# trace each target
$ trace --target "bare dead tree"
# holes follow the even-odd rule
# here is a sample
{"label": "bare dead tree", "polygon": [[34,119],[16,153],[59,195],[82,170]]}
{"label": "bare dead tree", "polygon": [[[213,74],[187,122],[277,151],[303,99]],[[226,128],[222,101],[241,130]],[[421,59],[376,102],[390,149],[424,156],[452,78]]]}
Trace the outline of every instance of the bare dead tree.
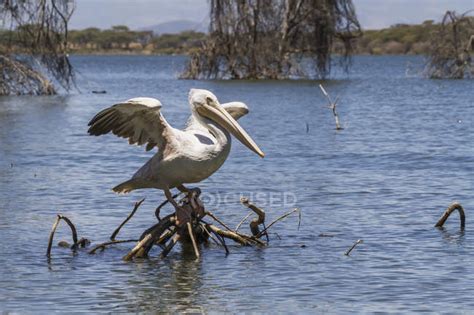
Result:
{"label": "bare dead tree", "polygon": [[67,51],[68,21],[74,10],[74,0],[2,0],[0,4],[0,17],[2,25],[2,36],[6,36],[8,45],[0,46],[0,95],[8,95],[31,94],[37,95],[44,94],[52,94],[56,92],[50,77],[67,90],[71,87],[74,78],[72,68],[68,58]]}
{"label": "bare dead tree", "polygon": [[325,0],[321,1],[301,0],[210,0],[210,22],[209,35],[199,51],[193,54],[182,77],[191,79],[202,78],[220,79],[224,78],[235,79],[278,79],[316,76],[322,78],[329,74],[331,66],[331,52],[334,40],[339,40],[343,43],[341,53],[344,66],[349,66],[353,39],[360,34],[360,26],[351,0]]}
{"label": "bare dead tree", "polygon": [[473,11],[466,12],[460,15],[452,11],[447,11],[444,16],[442,21],[432,37],[428,61],[426,68],[426,74],[431,78],[437,78],[460,79],[467,77],[474,77],[474,65],[471,54],[474,52],[474,17],[467,15]]}

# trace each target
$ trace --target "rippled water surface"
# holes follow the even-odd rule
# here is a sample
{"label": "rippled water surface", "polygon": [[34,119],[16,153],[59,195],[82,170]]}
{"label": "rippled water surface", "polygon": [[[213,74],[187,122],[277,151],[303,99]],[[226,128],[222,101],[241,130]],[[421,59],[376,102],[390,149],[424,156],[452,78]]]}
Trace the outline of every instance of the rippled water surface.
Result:
{"label": "rippled water surface", "polygon": [[[314,81],[250,82],[185,81],[176,79],[185,59],[181,57],[132,57],[89,56],[73,58],[81,93],[50,97],[1,97],[0,105],[0,310],[18,312],[78,311],[99,312],[177,311],[216,312],[310,312],[437,311],[456,312],[474,310],[474,242],[472,216],[474,209],[473,187],[474,175],[474,85],[472,80],[427,80],[415,73],[423,59],[410,57],[356,57],[350,74],[336,73],[334,80],[323,83],[333,96],[340,95],[339,111],[345,129],[336,133],[332,115]],[[266,248],[244,248],[232,246],[228,257],[218,246],[203,247],[201,261],[194,261],[193,255],[179,246],[163,261],[156,258],[128,264],[120,259],[133,244],[119,245],[93,256],[81,251],[74,257],[68,249],[54,246],[50,263],[45,256],[48,235],[56,214],[61,211],[76,223],[80,235],[89,238],[95,243],[105,241],[139,198],[146,197],[146,201],[120,235],[124,238],[134,238],[154,222],[153,208],[165,198],[159,190],[142,190],[123,197],[113,194],[109,189],[127,178],[151,155],[113,136],[91,137],[86,134],[88,121],[99,110],[116,102],[136,96],[153,96],[163,101],[163,114],[173,126],[181,127],[189,115],[186,92],[193,87],[210,89],[224,102],[234,100],[246,101],[252,112],[240,121],[267,155],[263,160],[235,141],[229,159],[218,172],[201,184],[209,209],[234,226],[247,212],[239,203],[239,194],[251,196],[266,209],[269,220],[296,206],[302,210],[302,224],[298,232],[296,216],[274,226],[270,246]],[[452,200],[460,201],[467,210],[467,229],[460,231],[457,213],[450,218],[442,231],[432,226]],[[65,226],[60,226],[56,241],[71,239]],[[358,239],[365,241],[348,256],[342,254]],[[108,94],[92,94],[91,90],[107,90]]]}

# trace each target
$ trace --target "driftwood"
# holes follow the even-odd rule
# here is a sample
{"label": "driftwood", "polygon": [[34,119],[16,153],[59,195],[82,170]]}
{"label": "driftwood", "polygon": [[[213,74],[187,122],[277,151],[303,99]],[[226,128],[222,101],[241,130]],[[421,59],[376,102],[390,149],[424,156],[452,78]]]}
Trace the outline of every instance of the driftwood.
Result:
{"label": "driftwood", "polygon": [[435,227],[439,227],[439,228],[443,227],[444,224],[448,218],[451,214],[453,211],[458,210],[460,217],[460,228],[463,229],[465,228],[465,212],[462,206],[459,202],[453,202],[446,210],[438,221],[435,225]]}
{"label": "driftwood", "polygon": [[101,249],[101,251],[105,250],[106,247],[111,245],[123,243],[133,242],[137,242],[139,240],[132,239],[130,240],[115,240],[107,242],[102,243],[98,245],[97,245],[89,251],[89,254],[95,254],[97,250]]}
{"label": "driftwood", "polygon": [[342,130],[343,128],[341,126],[338,114],[336,109],[337,103],[339,99],[339,96],[337,96],[334,102],[321,84],[319,84],[319,86],[322,92],[327,99],[329,104],[328,107],[328,108],[332,110],[335,121],[336,126],[336,130]]}
{"label": "driftwood", "polygon": [[[159,205],[154,213],[158,222],[144,231],[138,239],[117,240],[117,235],[123,227],[135,214],[144,201],[143,199],[135,203],[131,212],[123,222],[114,230],[109,241],[95,245],[88,254],[94,254],[116,244],[136,242],[135,246],[124,256],[122,260],[129,261],[138,258],[147,258],[152,248],[156,245],[161,248],[160,258],[165,258],[179,241],[191,243],[196,258],[200,259],[199,244],[206,243],[211,239],[216,244],[223,247],[227,256],[229,249],[225,240],[229,239],[242,246],[266,246],[269,242],[267,230],[277,222],[300,210],[295,209],[279,217],[265,227],[265,211],[252,203],[246,198],[241,199],[243,205],[252,210],[250,214],[254,213],[258,216],[251,220],[249,227],[252,235],[241,233],[238,229],[249,215],[244,218],[234,231],[215,215],[205,209],[199,198],[200,190],[193,189],[177,203],[181,212],[180,218],[178,219],[177,211],[161,218],[160,211],[166,202]],[[71,249],[75,252],[78,247],[86,247],[90,242],[86,239],[78,240],[76,228],[70,220],[62,215],[58,215],[51,232],[46,256],[50,257],[54,235],[60,220],[64,220],[71,227],[73,242]],[[207,216],[222,227],[221,228],[204,220]],[[62,241],[59,245],[70,247],[67,242]],[[265,235],[266,242],[260,238]],[[263,225],[263,229],[261,231],[259,225]],[[179,196],[174,194],[173,199]]]}
{"label": "driftwood", "polygon": [[[157,213],[158,222],[143,232],[139,239],[119,240],[115,239],[121,229],[134,215],[144,200],[143,199],[135,203],[132,211],[113,233],[109,241],[94,246],[88,253],[95,254],[98,250],[102,251],[111,245],[134,242],[138,242],[122,259],[126,261],[130,261],[136,258],[147,258],[154,244],[162,248],[160,258],[165,258],[179,241],[191,243],[196,259],[200,259],[199,244],[211,240],[216,244],[224,248],[226,255],[230,252],[225,240],[229,239],[243,246],[266,246],[269,242],[267,231],[275,224],[296,212],[299,217],[298,230],[301,223],[301,211],[296,208],[280,216],[265,227],[265,211],[251,202],[246,198],[241,198],[241,203],[252,211],[240,221],[235,230],[231,228],[211,212],[204,210],[198,194],[194,193],[181,199],[179,205],[188,212],[189,221],[178,223],[176,212],[159,219],[159,211],[164,203],[157,208]],[[65,221],[70,228],[73,241],[72,245],[64,241],[59,241],[58,246],[70,248],[75,254],[77,249],[87,247],[91,242],[85,238],[78,239],[77,230],[71,220],[65,216],[58,214],[52,228],[49,238],[46,256],[50,258],[55,233],[61,220]],[[446,210],[438,221],[435,226],[441,228],[452,213],[457,209],[460,215],[460,228],[465,229],[465,210],[459,202],[453,202]],[[258,216],[251,220],[249,226],[252,235],[241,233],[237,231],[254,212]],[[343,254],[348,256],[363,240],[359,239]],[[222,229],[203,220],[208,216],[224,228]],[[331,237],[335,236],[322,233],[318,237]],[[260,240],[263,235],[267,236],[267,241]],[[261,231],[259,225],[264,227]]]}

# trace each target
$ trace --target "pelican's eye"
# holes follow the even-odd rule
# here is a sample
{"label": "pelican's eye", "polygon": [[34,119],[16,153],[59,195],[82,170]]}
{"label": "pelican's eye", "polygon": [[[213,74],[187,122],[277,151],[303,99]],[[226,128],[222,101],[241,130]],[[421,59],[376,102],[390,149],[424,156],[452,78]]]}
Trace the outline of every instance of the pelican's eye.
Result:
{"label": "pelican's eye", "polygon": [[206,97],[206,100],[207,104],[212,104],[214,102],[212,98],[210,97]]}
{"label": "pelican's eye", "polygon": [[205,103],[203,99],[195,99],[191,101],[194,105],[194,106],[199,107],[201,107],[205,105]]}

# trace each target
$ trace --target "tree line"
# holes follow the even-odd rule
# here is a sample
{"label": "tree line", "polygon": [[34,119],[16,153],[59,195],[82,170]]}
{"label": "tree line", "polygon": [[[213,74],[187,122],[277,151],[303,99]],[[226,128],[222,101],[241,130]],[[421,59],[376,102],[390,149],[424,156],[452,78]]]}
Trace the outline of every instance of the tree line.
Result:
{"label": "tree line", "polygon": [[[204,33],[192,31],[184,31],[178,34],[170,34],[154,35],[152,31],[136,31],[130,30],[127,26],[119,25],[103,30],[93,27],[80,30],[69,30],[68,35],[67,49],[69,53],[88,54],[112,53],[120,54],[124,53],[151,54],[188,54],[201,45],[206,36]],[[26,35],[34,29],[34,25],[23,25],[13,30],[0,30],[0,48],[7,47],[21,53],[28,49],[32,43],[24,40]],[[58,34],[59,38],[64,35]]]}
{"label": "tree line", "polygon": [[[90,54],[98,54],[102,53],[119,54],[133,53],[138,54],[190,54],[196,51],[207,38],[207,34],[190,30],[174,34],[155,35],[150,31],[134,31],[125,26],[114,26],[109,29],[102,30],[98,28],[88,28],[81,30],[69,30],[68,49],[69,53]],[[398,24],[379,30],[364,30],[362,36],[354,39],[353,53],[358,54],[382,55],[386,54],[395,55],[405,54],[414,55],[427,55],[430,51],[430,44],[432,35],[440,31],[441,23],[436,23],[432,20],[427,20],[420,24]],[[20,33],[26,31],[27,26],[14,30],[0,30],[0,46],[10,45],[16,45],[17,50],[22,52],[24,43],[21,39]],[[338,53],[342,50],[343,43],[336,39],[332,46],[332,53]],[[469,18],[474,21],[473,17]]]}
{"label": "tree line", "polygon": [[200,46],[206,35],[203,33],[190,30],[182,32],[178,34],[170,34],[154,35],[152,31],[135,31],[131,30],[126,26],[121,25],[119,26],[114,26],[110,29],[103,30],[96,28],[89,28],[82,30],[71,30],[69,36],[69,48],[71,52],[84,53],[102,53],[115,52],[119,53],[124,52],[151,54],[186,54]]}

